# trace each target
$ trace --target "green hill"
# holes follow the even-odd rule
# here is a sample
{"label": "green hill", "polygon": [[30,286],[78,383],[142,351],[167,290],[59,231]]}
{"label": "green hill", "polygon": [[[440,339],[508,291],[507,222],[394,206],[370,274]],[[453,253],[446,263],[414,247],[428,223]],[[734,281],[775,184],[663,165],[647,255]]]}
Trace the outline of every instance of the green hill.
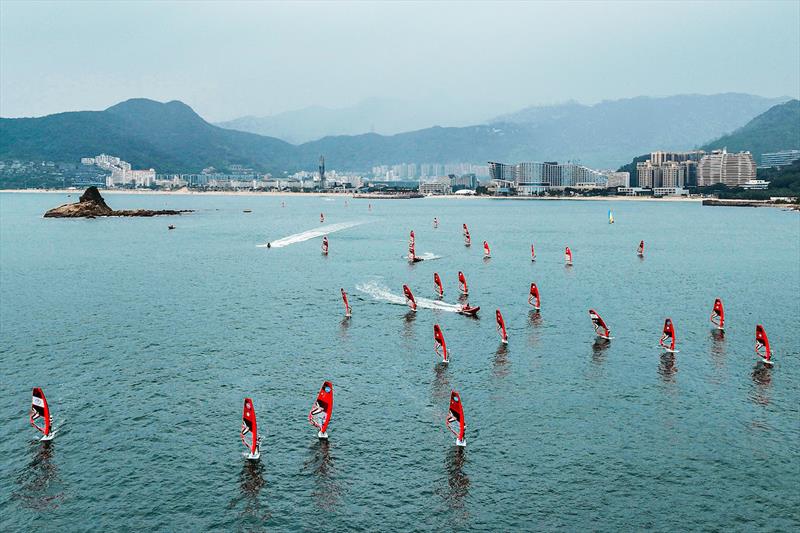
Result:
{"label": "green hill", "polygon": [[705,145],[701,149],[708,151],[715,149],[727,148],[728,151],[750,151],[758,164],[763,153],[792,149],[800,149],[800,100],[795,99],[782,104],[777,105],[754,118],[744,126],[733,132]]}

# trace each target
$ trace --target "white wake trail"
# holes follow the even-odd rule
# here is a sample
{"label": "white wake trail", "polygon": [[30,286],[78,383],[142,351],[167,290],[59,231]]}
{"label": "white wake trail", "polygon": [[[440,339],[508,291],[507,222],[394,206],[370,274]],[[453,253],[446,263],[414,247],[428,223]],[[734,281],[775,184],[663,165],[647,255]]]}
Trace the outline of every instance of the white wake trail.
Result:
{"label": "white wake trail", "polygon": [[[297,243],[302,242],[363,224],[363,221],[352,221],[326,225],[315,229],[306,231],[288,236],[269,243],[272,248],[279,248],[288,246]],[[267,247],[268,243],[256,245],[258,247]]]}
{"label": "white wake trail", "polygon": [[[386,286],[376,281],[370,281],[356,285],[356,289],[370,296],[374,299],[387,302],[398,305],[407,305],[405,295],[392,293]],[[423,308],[439,310],[449,312],[457,312],[461,309],[459,305],[440,301],[417,297],[415,296],[418,308]]]}

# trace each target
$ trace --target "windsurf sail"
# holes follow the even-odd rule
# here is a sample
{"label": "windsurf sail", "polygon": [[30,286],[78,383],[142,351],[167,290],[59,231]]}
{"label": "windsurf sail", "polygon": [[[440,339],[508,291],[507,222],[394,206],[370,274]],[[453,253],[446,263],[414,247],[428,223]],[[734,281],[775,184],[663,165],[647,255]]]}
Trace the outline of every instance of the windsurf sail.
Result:
{"label": "windsurf sail", "polygon": [[417,311],[417,304],[412,293],[410,289],[407,285],[403,285],[403,291],[408,305],[413,311]]}
{"label": "windsurf sail", "polygon": [[[29,417],[29,420],[32,426],[42,433],[45,437],[50,436],[52,420],[48,404],[42,389],[36,386],[32,391],[32,405]],[[40,419],[42,420],[42,426],[37,425],[36,421]]]}
{"label": "windsurf sail", "polygon": [[483,241],[484,254],[484,258],[489,258],[491,257],[491,253],[489,245],[487,241]]}
{"label": "windsurf sail", "polygon": [[467,282],[465,277],[462,271],[459,271],[458,273],[459,289],[462,294],[467,295],[469,294],[468,289]]}
{"label": "windsurf sail", "polygon": [[318,428],[321,436],[325,434],[331,419],[334,398],[333,395],[333,384],[329,381],[325,381],[322,385],[317,397],[309,413],[308,418],[311,424]]}
{"label": "windsurf sail", "polygon": [[535,283],[531,283],[528,301],[528,303],[534,307],[534,309],[539,310],[540,308],[540,296],[538,288]]}
{"label": "windsurf sail", "polygon": [[328,254],[328,247],[329,245],[327,236],[323,236],[321,248],[323,256]]}
{"label": "windsurf sail", "polygon": [[415,261],[416,257],[415,250],[415,237],[413,229],[410,233],[408,248],[408,257],[409,261]]}
{"label": "windsurf sail", "polygon": [[[675,346],[676,342],[674,326],[670,318],[666,318],[664,323],[662,336],[659,342],[659,345],[671,351],[675,351]],[[663,341],[669,339],[669,345],[665,345]]]}
{"label": "windsurf sail", "polygon": [[463,223],[462,225],[464,237],[465,236],[470,232],[468,232],[468,228],[466,223]]}
{"label": "windsurf sail", "polygon": [[589,315],[595,332],[599,337],[607,339],[610,337],[610,331],[606,324],[600,315],[594,310],[590,308]]}
{"label": "windsurf sail", "polygon": [[[253,403],[250,398],[245,398],[244,402],[242,418],[241,439],[246,448],[248,448],[251,456],[256,456],[259,451],[260,439],[257,426],[256,415]],[[248,442],[247,438],[248,432],[250,435],[250,441]]]}
{"label": "windsurf sail", "polygon": [[345,317],[350,317],[352,313],[351,307],[350,307],[347,294],[345,290],[341,287],[341,294],[345,309]]}
{"label": "windsurf sail", "polygon": [[637,255],[640,257],[643,257],[644,251],[644,242],[645,241],[641,240],[638,247],[637,251]]}
{"label": "windsurf sail", "polygon": [[535,248],[533,242],[531,245],[531,260],[534,261],[536,260]]}
{"label": "windsurf sail", "polygon": [[433,275],[434,283],[434,289],[437,294],[440,298],[443,297],[443,288],[441,280],[439,274],[435,271]]}
{"label": "windsurf sail", "polygon": [[465,430],[465,421],[462,402],[459,393],[453,390],[451,393],[449,409],[448,415],[446,421],[447,428],[455,435],[457,444],[461,444],[464,442]]}
{"label": "windsurf sail", "polygon": [[613,224],[614,222],[613,212],[612,212],[609,208],[608,213],[609,224]]}
{"label": "windsurf sail", "polygon": [[755,347],[755,351],[758,356],[760,356],[765,364],[771,365],[771,350],[769,341],[765,330],[763,326],[760,324],[756,326],[755,339],[756,340]]}
{"label": "windsurf sail", "polygon": [[438,217],[434,217],[433,222],[433,227],[438,229],[439,223]]}
{"label": "windsurf sail", "polygon": [[444,363],[449,362],[447,348],[443,333],[438,323],[433,325],[435,347],[434,345],[435,353],[441,356]]}
{"label": "windsurf sail", "polygon": [[572,257],[572,253],[568,245],[565,249],[565,257],[564,255],[566,265],[571,266],[573,261]]}
{"label": "windsurf sail", "polygon": [[496,329],[500,335],[502,343],[507,343],[508,339],[507,335],[506,328],[503,317],[499,309],[496,309],[496,323],[497,321]]}
{"label": "windsurf sail", "polygon": [[466,224],[465,222],[463,225],[464,244],[468,247],[471,245],[471,240],[470,233]]}
{"label": "windsurf sail", "polygon": [[714,324],[720,329],[724,329],[724,307],[721,298],[716,298],[714,303],[710,317],[710,321]]}
{"label": "windsurf sail", "polygon": [[320,223],[324,223],[325,218],[324,217],[324,213],[320,213]]}

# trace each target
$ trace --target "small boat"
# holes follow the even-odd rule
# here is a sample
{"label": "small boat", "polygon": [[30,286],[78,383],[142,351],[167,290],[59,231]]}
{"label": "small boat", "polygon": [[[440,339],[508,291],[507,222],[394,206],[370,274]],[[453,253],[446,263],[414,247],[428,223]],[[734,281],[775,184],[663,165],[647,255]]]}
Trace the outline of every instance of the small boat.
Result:
{"label": "small boat", "polygon": [[170,224],[169,226],[168,224],[168,230],[173,230],[175,229],[175,225]]}
{"label": "small boat", "polygon": [[487,241],[483,241],[484,255],[484,259],[490,259],[491,257],[491,251],[489,245]]}
{"label": "small boat", "polygon": [[245,209],[244,208],[243,213],[250,213],[253,211],[250,209]]}
{"label": "small boat", "polygon": [[573,264],[573,258],[572,253],[568,245],[565,249],[565,256],[564,254],[565,261],[565,265],[568,266],[572,266]]}
{"label": "small boat", "polygon": [[609,224],[613,224],[614,222],[613,212],[610,210],[608,210],[608,218]]}
{"label": "small boat", "polygon": [[410,233],[408,248],[408,258],[409,262],[414,263],[419,262],[424,260],[416,256],[415,249],[415,235],[413,229]]}
{"label": "small boat", "polygon": [[472,307],[467,303],[462,305],[456,313],[467,316],[476,317],[479,310],[480,310],[480,306],[476,306]]}
{"label": "small boat", "polygon": [[637,255],[640,257],[643,257],[644,255],[644,242],[645,241],[641,240],[638,247],[637,251]]}

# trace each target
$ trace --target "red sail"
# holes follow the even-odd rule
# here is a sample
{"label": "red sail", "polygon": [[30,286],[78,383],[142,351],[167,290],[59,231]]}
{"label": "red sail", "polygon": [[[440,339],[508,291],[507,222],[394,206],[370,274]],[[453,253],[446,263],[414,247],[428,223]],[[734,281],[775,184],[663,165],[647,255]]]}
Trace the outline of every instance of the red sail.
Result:
{"label": "red sail", "polygon": [[644,242],[645,241],[641,240],[638,247],[637,253],[639,256],[643,256],[644,248]]}
{"label": "red sail", "polygon": [[[672,351],[674,351],[676,342],[674,326],[670,318],[666,318],[663,329],[663,334],[659,343],[662,347],[667,348]],[[668,339],[670,340],[669,346],[664,345],[664,341]]]}
{"label": "red sail", "polygon": [[469,232],[467,229],[464,234],[464,240],[465,246],[470,246],[471,244],[471,237]]}
{"label": "red sail", "polygon": [[504,343],[508,340],[506,329],[503,317],[499,309],[497,309],[496,312],[497,331],[500,333],[501,339]]}
{"label": "red sail", "polygon": [[328,253],[328,249],[329,245],[327,236],[324,236],[322,242],[322,253],[325,255],[329,254]]}
{"label": "red sail", "polygon": [[756,326],[756,334],[755,332],[756,341],[755,350],[757,355],[761,356],[765,363],[771,364],[771,353],[770,344],[765,330],[763,326],[760,324]]}
{"label": "red sail", "polygon": [[324,434],[326,431],[331,419],[334,398],[333,395],[333,384],[329,381],[325,381],[322,385],[316,400],[311,409],[308,416],[309,421]]}
{"label": "red sail", "polygon": [[606,324],[600,315],[594,310],[590,308],[589,313],[596,335],[606,338],[610,337],[610,331]]}
{"label": "red sail", "polygon": [[447,362],[449,361],[448,357],[447,346],[441,329],[439,324],[434,324],[433,329],[434,333],[435,347],[435,352],[443,358],[443,362]]}
{"label": "red sail", "polygon": [[[459,393],[455,391],[451,391],[450,405],[446,424],[448,428],[456,437],[458,441],[463,441],[465,433],[465,421],[463,407]],[[454,424],[457,424],[457,429],[454,429]]]}
{"label": "red sail", "polygon": [[[42,389],[36,386],[32,391],[32,406],[29,418],[30,424],[46,436],[50,435],[51,425],[51,417],[48,404]],[[36,425],[36,420],[41,418],[43,422],[42,426]]]}
{"label": "red sail", "polygon": [[534,306],[535,309],[540,309],[540,296],[538,288],[535,283],[531,283],[529,296],[528,303]]}
{"label": "red sail", "polygon": [[484,255],[486,258],[490,257],[491,253],[489,245],[487,241],[483,241]]}
{"label": "red sail", "polygon": [[438,273],[434,272],[434,280],[435,290],[440,297],[444,296],[443,295],[443,288],[442,283],[440,277]]}
{"label": "red sail", "polygon": [[565,250],[565,260],[566,264],[571,265],[572,263],[572,253],[569,247],[567,246]]}
{"label": "red sail", "polygon": [[[250,398],[245,398],[244,401],[242,419],[241,438],[244,445],[249,449],[251,454],[255,455],[258,450],[258,439],[259,441],[256,415],[253,403]],[[251,439],[249,443],[247,441],[246,436],[249,432],[251,435]]]}
{"label": "red sail", "polygon": [[462,294],[468,294],[468,288],[466,279],[463,273],[464,272],[459,271],[458,274],[459,285],[459,289]]}
{"label": "red sail", "polygon": [[714,324],[720,329],[724,329],[724,322],[725,318],[724,313],[724,307],[721,299],[717,298],[714,303],[711,316],[710,317],[710,321]]}
{"label": "red sail", "polygon": [[410,261],[414,261],[416,259],[415,248],[415,237],[413,229],[410,233],[409,244],[408,246],[409,258]]}
{"label": "red sail", "polygon": [[417,305],[413,295],[410,289],[407,285],[403,285],[403,291],[406,298],[406,302],[412,310],[417,311]]}
{"label": "red sail", "polygon": [[347,294],[342,287],[341,289],[341,293],[345,309],[345,316],[350,316],[351,314],[351,307],[350,307],[347,295]]}
{"label": "red sail", "polygon": [[531,260],[534,261],[535,261],[536,257],[534,244],[531,244]]}

